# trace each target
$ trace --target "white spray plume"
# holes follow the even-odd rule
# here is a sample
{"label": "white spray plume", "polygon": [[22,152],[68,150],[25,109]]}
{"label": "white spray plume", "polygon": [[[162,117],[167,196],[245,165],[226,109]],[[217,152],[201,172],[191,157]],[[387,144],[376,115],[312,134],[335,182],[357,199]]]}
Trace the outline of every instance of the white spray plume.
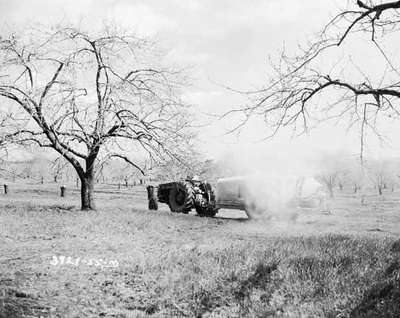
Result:
{"label": "white spray plume", "polygon": [[[232,176],[242,176],[245,181],[245,185],[248,191],[247,204],[254,205],[253,214],[266,216],[285,217],[295,215],[296,199],[301,195],[310,196],[321,189],[321,184],[313,178],[316,170],[315,164],[316,160],[309,154],[277,153],[261,153],[259,147],[238,147],[220,159]],[[300,183],[302,183],[300,190],[299,187]]]}

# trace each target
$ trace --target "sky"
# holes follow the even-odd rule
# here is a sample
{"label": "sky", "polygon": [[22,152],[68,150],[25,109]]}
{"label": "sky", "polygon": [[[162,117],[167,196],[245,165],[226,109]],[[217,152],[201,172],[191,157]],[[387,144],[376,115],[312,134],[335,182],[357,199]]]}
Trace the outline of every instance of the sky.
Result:
{"label": "sky", "polygon": [[[239,135],[225,133],[231,126],[230,119],[222,121],[213,116],[238,107],[244,102],[243,96],[229,91],[226,86],[239,90],[248,90],[263,86],[268,70],[268,56],[277,56],[283,46],[290,49],[305,41],[321,29],[340,8],[346,5],[347,0],[263,0],[249,0],[245,1],[229,0],[81,0],[18,0],[12,1],[0,0],[0,25],[10,27],[37,22],[50,23],[70,22],[93,28],[100,27],[105,23],[112,22],[134,31],[139,35],[154,37],[157,41],[168,53],[168,59],[189,68],[193,83],[185,93],[185,99],[192,104],[200,126],[198,147],[207,157],[216,158],[232,153],[238,153],[243,156],[256,153],[274,156],[281,159],[306,158],[313,154],[328,152],[345,152],[353,156],[359,152],[359,136],[357,130],[347,134],[342,124],[325,123],[308,134],[293,139],[291,131],[282,131],[273,139],[263,140],[267,133],[262,123],[255,121],[250,123]],[[382,145],[373,137],[369,138],[367,151],[380,156],[400,156],[400,144],[395,137],[398,132],[395,123],[384,126],[384,132],[388,137],[388,142]],[[363,61],[368,65],[373,58],[365,54]]]}

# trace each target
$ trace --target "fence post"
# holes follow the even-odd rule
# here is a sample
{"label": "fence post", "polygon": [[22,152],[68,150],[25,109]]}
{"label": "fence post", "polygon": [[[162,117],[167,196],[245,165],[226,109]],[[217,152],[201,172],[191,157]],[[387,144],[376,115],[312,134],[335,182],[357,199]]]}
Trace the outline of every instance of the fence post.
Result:
{"label": "fence post", "polygon": [[65,197],[66,192],[66,188],[64,185],[60,187],[61,193],[61,197]]}
{"label": "fence post", "polygon": [[4,194],[8,194],[8,185],[6,184],[4,184]]}

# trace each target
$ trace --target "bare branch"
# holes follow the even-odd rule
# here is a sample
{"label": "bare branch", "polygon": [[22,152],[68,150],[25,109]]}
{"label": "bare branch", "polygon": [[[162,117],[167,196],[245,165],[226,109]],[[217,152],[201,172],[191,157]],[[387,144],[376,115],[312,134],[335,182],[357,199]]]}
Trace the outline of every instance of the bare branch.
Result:
{"label": "bare branch", "polygon": [[[385,2],[371,1],[366,2],[353,0],[354,8],[350,8],[339,13],[323,28],[316,39],[304,48],[300,47],[299,53],[291,57],[284,52],[280,55],[278,63],[272,65],[275,74],[267,84],[262,89],[243,92],[248,98],[249,102],[238,109],[234,109],[224,114],[223,118],[236,114],[242,115],[242,119],[229,133],[241,130],[254,117],[263,118],[267,127],[272,131],[272,137],[283,127],[291,126],[296,130],[301,126],[301,133],[308,131],[309,127],[324,120],[349,118],[349,127],[354,127],[359,122],[362,131],[361,136],[361,147],[363,152],[364,146],[365,128],[371,129],[380,138],[376,125],[378,117],[382,114],[400,118],[400,80],[391,77],[400,73],[378,41],[390,32],[400,32],[400,19],[398,13],[400,6],[400,1]],[[346,39],[350,42],[352,33],[370,34],[372,41],[386,63],[386,69],[383,76],[377,80],[371,79],[351,61],[354,66],[365,80],[363,81],[355,80],[356,77],[337,70],[339,61],[332,69],[323,70],[322,57],[335,47],[340,46]]]}
{"label": "bare branch", "polygon": [[[106,30],[103,35],[92,35],[71,27],[59,27],[48,30],[44,27],[28,32],[32,38],[25,42],[27,37],[12,36],[0,42],[0,98],[10,101],[13,111],[26,119],[24,126],[16,121],[10,129],[8,139],[16,143],[33,144],[42,147],[50,147],[74,167],[82,182],[82,207],[91,208],[90,204],[86,206],[93,191],[93,181],[98,158],[110,156],[124,160],[144,173],[143,169],[136,162],[145,157],[180,160],[180,153],[190,147],[190,141],[194,136],[190,129],[190,119],[187,106],[182,102],[181,91],[184,82],[180,71],[164,66],[159,58],[151,56],[152,48],[146,40],[114,31]],[[129,158],[124,154],[129,150],[138,154],[136,158]]]}

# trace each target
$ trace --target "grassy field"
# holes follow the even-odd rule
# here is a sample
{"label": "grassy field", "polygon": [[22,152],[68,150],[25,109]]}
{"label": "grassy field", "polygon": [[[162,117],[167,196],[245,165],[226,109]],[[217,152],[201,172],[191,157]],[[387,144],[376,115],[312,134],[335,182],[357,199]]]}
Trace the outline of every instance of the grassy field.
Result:
{"label": "grassy field", "polygon": [[381,197],[371,193],[366,196],[363,205],[359,196],[346,191],[337,194],[337,198],[331,203],[331,213],[304,209],[289,217],[284,214],[265,220],[247,221],[244,213],[236,211],[221,211],[216,218],[202,218],[195,215],[171,214],[164,206],[158,211],[148,211],[144,187],[121,188],[97,185],[97,212],[80,212],[78,192],[72,184],[67,186],[67,197],[60,198],[58,184],[38,185],[17,183],[10,185],[10,194],[0,196],[0,317],[261,317],[400,317],[400,192],[386,193]]}

